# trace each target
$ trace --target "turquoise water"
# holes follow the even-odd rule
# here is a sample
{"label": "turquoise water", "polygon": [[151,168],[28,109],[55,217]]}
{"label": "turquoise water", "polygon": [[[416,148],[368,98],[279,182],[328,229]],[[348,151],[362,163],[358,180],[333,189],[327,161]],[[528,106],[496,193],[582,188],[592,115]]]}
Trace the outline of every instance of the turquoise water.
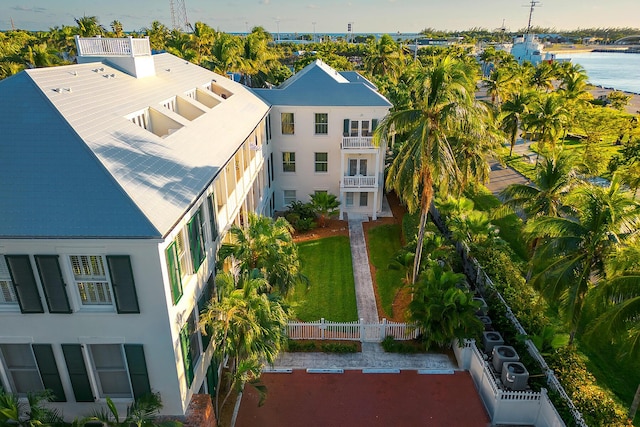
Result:
{"label": "turquoise water", "polygon": [[592,84],[640,94],[640,54],[622,53],[589,52],[589,53],[557,54],[557,58],[570,58],[573,63],[580,64],[586,71],[589,77],[589,82]]}

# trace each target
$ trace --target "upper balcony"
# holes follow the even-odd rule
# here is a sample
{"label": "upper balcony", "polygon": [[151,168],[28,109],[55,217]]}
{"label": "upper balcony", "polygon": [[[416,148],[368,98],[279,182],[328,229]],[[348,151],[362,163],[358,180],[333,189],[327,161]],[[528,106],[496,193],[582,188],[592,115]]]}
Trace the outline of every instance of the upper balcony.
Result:
{"label": "upper balcony", "polygon": [[376,150],[379,148],[374,145],[372,141],[373,137],[371,136],[350,136],[348,137],[343,137],[341,148],[344,149],[369,149]]}
{"label": "upper balcony", "polygon": [[100,37],[82,38],[76,35],[76,40],[78,55],[84,57],[90,56],[103,57],[124,56],[128,57],[151,56],[150,42],[148,38],[135,38],[131,37],[123,38],[104,38]]}
{"label": "upper balcony", "polygon": [[356,176],[343,176],[342,178],[341,187],[347,189],[345,188],[360,189],[372,189],[378,187],[378,181],[376,176],[363,176],[360,175]]}

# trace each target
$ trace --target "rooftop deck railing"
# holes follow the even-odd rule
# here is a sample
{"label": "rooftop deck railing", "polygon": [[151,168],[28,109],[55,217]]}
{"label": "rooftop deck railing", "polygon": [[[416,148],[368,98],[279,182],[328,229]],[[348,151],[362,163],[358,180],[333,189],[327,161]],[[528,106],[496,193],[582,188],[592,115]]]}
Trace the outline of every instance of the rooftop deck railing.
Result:
{"label": "rooftop deck railing", "polygon": [[147,56],[151,55],[150,43],[148,37],[136,39],[132,37],[122,38],[104,38],[100,37],[84,38],[76,36],[76,42],[79,56]]}

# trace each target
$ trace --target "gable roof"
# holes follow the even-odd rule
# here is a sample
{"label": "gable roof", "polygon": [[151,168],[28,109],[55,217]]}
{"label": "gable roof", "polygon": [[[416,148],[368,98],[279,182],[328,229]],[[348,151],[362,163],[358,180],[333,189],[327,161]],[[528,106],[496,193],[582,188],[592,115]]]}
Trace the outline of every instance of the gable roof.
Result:
{"label": "gable roof", "polygon": [[252,89],[255,93],[272,105],[307,106],[371,106],[392,107],[391,103],[377,91],[374,85],[356,72],[339,72],[319,60],[315,60],[275,89]]}
{"label": "gable roof", "polygon": [[[4,153],[0,158],[0,196],[4,202],[0,206],[0,237],[37,238],[158,238],[166,235],[265,116],[269,107],[244,87],[230,80],[169,54],[153,55],[157,75],[137,79],[103,62],[29,70],[0,82],[0,150]],[[163,138],[136,125],[126,117],[150,107],[182,125],[180,129]],[[211,108],[185,97],[185,93],[197,87],[202,88],[213,81],[234,94],[227,99],[217,97],[219,104]],[[162,102],[177,95],[205,113],[191,121],[161,106]]]}

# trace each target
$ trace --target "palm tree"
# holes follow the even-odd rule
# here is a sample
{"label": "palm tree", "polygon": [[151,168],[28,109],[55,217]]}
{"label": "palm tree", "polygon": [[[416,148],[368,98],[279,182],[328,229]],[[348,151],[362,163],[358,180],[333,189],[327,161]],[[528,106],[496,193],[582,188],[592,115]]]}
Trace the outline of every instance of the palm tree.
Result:
{"label": "palm tree", "polygon": [[413,297],[409,305],[409,318],[420,331],[426,349],[440,348],[449,346],[455,338],[461,342],[466,338],[476,338],[484,328],[482,322],[475,315],[481,304],[473,299],[473,294],[464,289],[465,275],[444,270],[438,263],[432,263],[414,286],[412,290]]}
{"label": "palm tree", "polygon": [[300,271],[300,264],[297,248],[292,238],[293,227],[282,217],[275,220],[271,218],[250,213],[247,226],[244,228],[233,225],[229,231],[231,238],[231,243],[224,243],[218,252],[218,256],[221,261],[231,258],[237,262],[240,271],[253,276],[258,275],[266,280],[269,286],[279,291],[281,295],[286,295],[295,284],[305,280]]}
{"label": "palm tree", "polygon": [[384,34],[377,43],[373,41],[367,45],[368,52],[364,59],[364,67],[367,72],[374,76],[388,75],[393,81],[397,81],[402,69],[404,62],[403,53],[391,36]]}
{"label": "palm tree", "polygon": [[79,18],[74,18],[77,25],[78,33],[81,37],[93,37],[99,35],[105,35],[106,30],[99,22],[97,16],[84,16]]}
{"label": "palm tree", "polygon": [[226,33],[222,33],[218,35],[213,43],[210,61],[212,70],[225,76],[227,72],[238,70],[240,69],[242,46],[240,38]]}
{"label": "palm tree", "polygon": [[515,75],[514,75],[509,68],[501,67],[492,72],[488,78],[484,80],[484,84],[487,89],[487,93],[491,98],[492,104],[499,108],[501,105],[503,100],[507,99],[517,82]]}
{"label": "palm tree", "polygon": [[49,46],[45,43],[40,43],[27,47],[27,52],[25,56],[26,63],[29,68],[38,68],[64,64],[64,62],[58,54],[57,50]]}
{"label": "palm tree", "polygon": [[542,62],[536,66],[530,78],[530,83],[534,88],[543,89],[548,92],[554,88],[552,83],[554,79],[555,75],[554,66],[546,62]]}
{"label": "palm tree", "polygon": [[311,195],[310,203],[317,216],[319,217],[319,223],[321,227],[325,227],[327,218],[329,218],[338,214],[340,202],[335,195],[325,192],[318,192]]}
{"label": "palm tree", "polygon": [[557,301],[562,314],[570,328],[570,344],[578,331],[586,296],[599,278],[605,277],[605,262],[637,227],[640,216],[640,207],[621,191],[619,179],[615,176],[608,188],[602,188],[592,185],[581,186],[567,199],[573,210],[571,216],[562,217],[542,216],[535,218],[527,223],[525,231],[535,238],[543,239],[533,261],[543,269],[533,278],[532,283],[551,301]]}
{"label": "palm tree", "polygon": [[513,150],[515,145],[518,132],[523,119],[529,112],[529,106],[533,98],[533,93],[529,91],[521,90],[512,94],[501,106],[500,122],[504,131],[508,135],[510,143],[510,149],[509,156],[513,156]]}
{"label": "palm tree", "polygon": [[547,144],[551,144],[551,151],[555,150],[556,142],[567,122],[568,114],[565,101],[557,94],[553,93],[544,95],[531,106],[529,114],[524,118],[529,128],[537,134],[538,146],[536,161],[537,166],[540,152],[544,150]]}
{"label": "palm tree", "polygon": [[116,38],[121,38],[125,36],[122,23],[118,20],[115,20],[111,22],[110,26]]}
{"label": "palm tree", "polygon": [[170,31],[165,25],[155,19],[151,24],[151,26],[142,30],[145,35],[149,38],[151,49],[158,51],[166,49],[166,45],[170,35]]}
{"label": "palm tree", "polygon": [[559,216],[562,206],[562,198],[567,194],[575,180],[575,174],[573,170],[573,161],[571,157],[565,154],[554,157],[548,157],[543,160],[542,167],[538,169],[533,185],[519,184],[513,184],[504,189],[499,195],[506,206],[523,211],[529,218],[537,216],[545,216],[554,217]]}
{"label": "palm tree", "polygon": [[82,426],[88,422],[97,421],[101,422],[103,426],[114,427],[175,427],[182,426],[182,423],[174,421],[168,421],[156,422],[155,418],[163,407],[159,393],[149,393],[136,399],[135,402],[127,407],[126,414],[122,421],[114,402],[108,397],[106,398],[107,410],[103,409],[96,411],[89,417],[79,422]]}
{"label": "palm tree", "polygon": [[388,189],[393,189],[406,204],[411,214],[419,208],[421,213],[416,252],[412,277],[415,284],[419,273],[425,229],[428,214],[434,194],[434,184],[444,189],[458,185],[459,170],[456,164],[455,155],[447,137],[468,122],[482,119],[471,112],[477,111],[475,107],[476,69],[465,62],[449,57],[445,57],[433,66],[417,65],[418,72],[412,82],[416,96],[413,109],[391,113],[381,124],[374,135],[374,141],[379,144],[382,137],[395,132],[406,135],[406,139],[388,170],[386,185]]}
{"label": "palm tree", "polygon": [[247,383],[255,385],[262,394],[265,390],[258,383],[261,370],[265,364],[272,364],[286,342],[285,332],[288,319],[288,315],[278,299],[261,291],[268,285],[264,279],[250,276],[244,272],[237,276],[228,273],[219,273],[216,278],[218,297],[211,300],[207,308],[200,317],[200,327],[203,334],[211,333],[214,351],[214,360],[224,361],[228,358],[229,369],[223,397],[222,375],[218,377],[215,399],[215,409],[217,417],[234,389],[240,389]]}
{"label": "palm tree", "polygon": [[47,391],[36,393],[27,393],[27,402],[24,402],[15,395],[4,391],[0,387],[0,425],[5,426],[36,427],[52,427],[60,424],[63,420],[58,412],[45,406],[44,403],[52,400],[53,396],[51,392]]}

